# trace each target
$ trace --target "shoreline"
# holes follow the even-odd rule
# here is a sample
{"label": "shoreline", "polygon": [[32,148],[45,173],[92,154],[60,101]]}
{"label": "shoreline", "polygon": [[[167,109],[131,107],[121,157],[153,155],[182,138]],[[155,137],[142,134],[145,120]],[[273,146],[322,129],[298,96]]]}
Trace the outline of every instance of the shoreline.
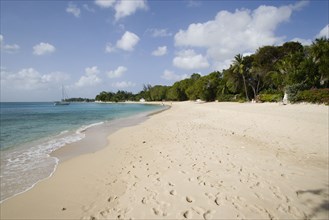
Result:
{"label": "shoreline", "polygon": [[[210,103],[198,104],[190,102],[174,103],[169,110],[150,116],[141,123],[115,131],[107,137],[108,142],[106,147],[95,152],[74,157],[61,163],[52,177],[41,182],[31,190],[1,203],[1,218],[75,218],[159,218],[239,218],[297,218],[301,217],[320,218],[328,215],[328,210],[319,208],[328,203],[328,191],[325,187],[328,179],[328,124],[328,109],[324,106],[307,105],[303,106],[270,104]],[[311,194],[312,190],[320,190],[318,194]],[[304,202],[311,199],[313,201],[306,206]]]}
{"label": "shoreline", "polygon": [[[103,122],[89,124],[81,127],[74,131],[74,129],[67,134],[67,132],[63,133],[53,136],[53,138],[66,138],[66,136],[70,137],[76,134],[82,134],[84,137],[76,141],[69,143],[65,143],[65,145],[58,148],[46,154],[46,157],[54,160],[54,164],[51,171],[49,171],[49,174],[42,177],[32,184],[21,191],[14,194],[0,201],[0,204],[16,196],[24,193],[30,190],[35,187],[38,183],[48,179],[52,177],[56,170],[59,164],[65,161],[84,154],[88,154],[93,153],[102,149],[106,147],[108,143],[107,137],[111,134],[125,127],[128,127],[136,125],[142,122],[147,119],[148,115],[155,112],[155,113],[162,110],[151,110],[134,115],[130,116],[126,116]],[[135,104],[141,104],[139,103],[132,103]]]}
{"label": "shoreline", "polygon": [[[85,137],[82,139],[76,142],[68,144],[50,153],[50,156],[59,159],[59,163],[73,158],[81,155],[86,154],[94,153],[105,148],[109,144],[108,137],[109,136],[117,131],[124,128],[129,127],[135,126],[143,122],[149,118],[152,115],[160,113],[169,109],[167,107],[163,109],[143,112],[136,115],[114,119],[114,120],[103,122],[102,124],[88,128],[85,132]],[[147,104],[160,105],[159,103],[149,103]],[[131,104],[144,104],[142,103],[136,103]]]}

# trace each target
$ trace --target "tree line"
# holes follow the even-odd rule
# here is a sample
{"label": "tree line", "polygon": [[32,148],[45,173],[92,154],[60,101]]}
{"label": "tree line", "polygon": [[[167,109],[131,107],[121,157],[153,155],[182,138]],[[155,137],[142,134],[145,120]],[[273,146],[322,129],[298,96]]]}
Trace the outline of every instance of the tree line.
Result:
{"label": "tree line", "polygon": [[137,101],[143,98],[148,101],[158,101],[167,100],[178,101],[195,100],[200,99],[206,101],[248,101],[253,99],[260,101],[277,101],[282,98],[284,93],[288,93],[291,101],[302,101],[307,99],[313,99],[317,102],[329,102],[329,40],[326,38],[320,38],[315,40],[310,46],[304,46],[298,42],[287,42],[280,46],[265,46],[261,47],[253,54],[246,56],[239,54],[235,56],[233,61],[229,68],[221,71],[215,71],[203,76],[197,73],[193,73],[189,78],[176,82],[171,86],[153,85],[144,85],[143,90],[136,94],[124,91],[119,91],[115,93],[103,91],[94,98],[99,101],[121,101],[130,100]]}
{"label": "tree line", "polygon": [[70,102],[93,102],[96,100],[94,99],[84,98],[78,97],[80,98],[68,98],[63,101]]}

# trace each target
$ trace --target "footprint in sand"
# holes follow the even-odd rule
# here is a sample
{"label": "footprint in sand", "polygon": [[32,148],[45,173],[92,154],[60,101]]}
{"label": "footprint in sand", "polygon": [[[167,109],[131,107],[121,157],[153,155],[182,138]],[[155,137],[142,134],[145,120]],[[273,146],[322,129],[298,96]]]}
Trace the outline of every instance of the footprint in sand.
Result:
{"label": "footprint in sand", "polygon": [[188,203],[192,203],[194,199],[191,197],[188,196],[187,195],[186,200]]}
{"label": "footprint in sand", "polygon": [[152,209],[154,214],[158,216],[160,215],[165,216],[167,216],[167,213],[166,212],[162,212],[162,211],[156,208],[154,208]]}
{"label": "footprint in sand", "polygon": [[279,199],[279,200],[283,200],[283,196],[281,192],[279,187],[274,186],[270,186],[269,188],[275,197]]}
{"label": "footprint in sand", "polygon": [[160,213],[160,211],[158,209],[154,208],[152,209],[155,215],[159,215]]}
{"label": "footprint in sand", "polygon": [[192,217],[192,213],[191,212],[187,210],[187,212],[186,210],[183,214],[183,217],[186,219],[191,219]]}
{"label": "footprint in sand", "polygon": [[215,202],[218,207],[220,204],[220,199],[217,197],[214,202]]}
{"label": "footprint in sand", "polygon": [[168,193],[170,193],[170,195],[177,195],[177,192],[174,190],[172,190]]}
{"label": "footprint in sand", "polygon": [[116,196],[110,196],[107,201],[110,202],[112,202],[118,199],[118,197]]}
{"label": "footprint in sand", "polygon": [[206,211],[203,215],[203,218],[206,220],[213,218],[212,217],[212,213],[215,211],[210,210]]}
{"label": "footprint in sand", "polygon": [[110,211],[109,209],[105,210],[104,210],[99,213],[102,217],[106,217],[107,215]]}

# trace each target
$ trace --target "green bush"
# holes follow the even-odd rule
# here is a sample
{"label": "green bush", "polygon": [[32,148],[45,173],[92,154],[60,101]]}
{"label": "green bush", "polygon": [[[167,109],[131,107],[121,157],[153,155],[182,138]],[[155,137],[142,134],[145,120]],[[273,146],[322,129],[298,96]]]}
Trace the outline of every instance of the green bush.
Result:
{"label": "green bush", "polygon": [[237,94],[236,95],[232,94],[222,94],[218,96],[217,99],[220,102],[239,102],[241,103],[246,101],[243,95]]}
{"label": "green bush", "polygon": [[223,94],[219,96],[218,95],[217,100],[220,102],[227,102],[236,101],[236,95],[230,94]]}
{"label": "green bush", "polygon": [[282,100],[283,96],[282,94],[260,94],[259,97],[259,101],[264,102],[280,102]]}
{"label": "green bush", "polygon": [[320,104],[323,103],[327,105],[329,105],[329,88],[325,88],[327,89],[314,89],[302,91],[298,92],[296,96],[296,102],[305,102],[316,103]]}
{"label": "green bush", "polygon": [[308,89],[306,85],[302,83],[297,83],[299,84],[295,84],[288,86],[287,85],[285,89],[287,94],[288,94],[288,98],[290,102],[295,103],[293,102],[297,102],[297,96],[298,92]]}

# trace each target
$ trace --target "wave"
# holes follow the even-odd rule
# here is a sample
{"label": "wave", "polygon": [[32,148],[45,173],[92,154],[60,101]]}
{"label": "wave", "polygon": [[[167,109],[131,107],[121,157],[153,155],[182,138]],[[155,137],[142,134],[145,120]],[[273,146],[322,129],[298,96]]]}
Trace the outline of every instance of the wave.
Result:
{"label": "wave", "polygon": [[51,172],[47,177],[39,179],[39,180],[34,183],[33,184],[22,191],[17,192],[17,193],[10,196],[1,200],[0,203],[0,204],[5,201],[16,196],[26,192],[32,189],[35,185],[44,180],[48,179],[53,175],[57,168],[59,161],[60,160],[54,157],[51,157],[55,159],[55,164],[52,171]]}
{"label": "wave", "polygon": [[76,133],[79,134],[83,133],[84,132],[88,129],[92,127],[97,126],[105,123],[103,122],[96,122],[98,123],[88,124],[90,125],[85,125],[81,127],[78,129],[77,129]]}
{"label": "wave", "polygon": [[49,155],[54,151],[69,144],[82,140],[85,136],[85,132],[92,127],[101,125],[105,122],[99,122],[79,127],[75,132],[66,130],[61,132],[57,135],[50,137],[45,140],[30,145],[4,151],[2,151],[1,164],[2,169],[0,175],[2,180],[1,183],[1,187],[2,191],[0,199],[0,203],[12,197],[32,189],[37,183],[52,176],[58,165],[59,159]]}

